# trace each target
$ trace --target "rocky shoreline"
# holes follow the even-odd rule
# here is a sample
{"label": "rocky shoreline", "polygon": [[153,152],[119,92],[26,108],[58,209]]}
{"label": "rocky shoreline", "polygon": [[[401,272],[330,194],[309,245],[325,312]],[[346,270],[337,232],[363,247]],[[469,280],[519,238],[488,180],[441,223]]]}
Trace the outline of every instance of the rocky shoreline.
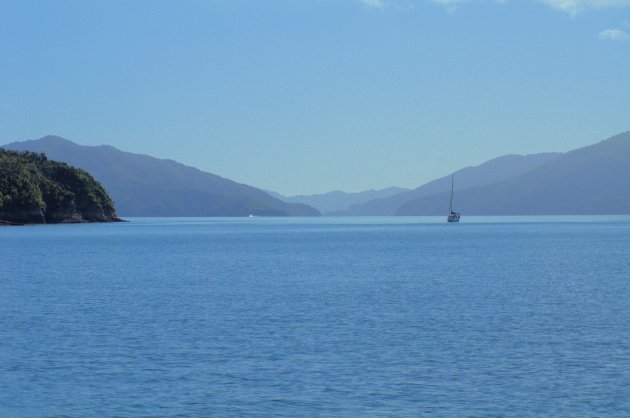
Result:
{"label": "rocky shoreline", "polygon": [[0,220],[0,226],[22,226],[25,224],[17,223],[9,222],[9,221]]}
{"label": "rocky shoreline", "polygon": [[7,226],[13,226],[36,225],[64,224],[75,224],[98,223],[107,223],[130,222],[120,218],[114,218],[110,220],[93,220],[77,219],[73,219],[63,220],[58,222],[38,223],[22,223],[12,222],[0,219],[0,227]]}

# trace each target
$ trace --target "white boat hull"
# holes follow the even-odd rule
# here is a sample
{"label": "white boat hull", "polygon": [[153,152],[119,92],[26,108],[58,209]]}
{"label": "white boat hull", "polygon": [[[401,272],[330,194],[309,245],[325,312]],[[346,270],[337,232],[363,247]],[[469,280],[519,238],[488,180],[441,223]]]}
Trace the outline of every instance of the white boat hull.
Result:
{"label": "white boat hull", "polygon": [[457,213],[451,213],[451,214],[447,216],[447,222],[459,222],[460,220],[460,215]]}

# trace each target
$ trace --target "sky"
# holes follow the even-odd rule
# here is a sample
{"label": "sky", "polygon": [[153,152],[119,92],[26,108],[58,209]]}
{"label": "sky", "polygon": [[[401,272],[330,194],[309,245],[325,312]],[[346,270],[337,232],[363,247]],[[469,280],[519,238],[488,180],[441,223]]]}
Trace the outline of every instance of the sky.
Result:
{"label": "sky", "polygon": [[319,193],[335,190],[356,191],[390,186],[415,187],[461,168],[476,165],[499,155],[565,151],[588,145],[630,129],[630,0],[62,0],[0,0],[0,145],[55,134],[84,145],[109,144],[126,151],[172,159],[236,181],[289,195]]}

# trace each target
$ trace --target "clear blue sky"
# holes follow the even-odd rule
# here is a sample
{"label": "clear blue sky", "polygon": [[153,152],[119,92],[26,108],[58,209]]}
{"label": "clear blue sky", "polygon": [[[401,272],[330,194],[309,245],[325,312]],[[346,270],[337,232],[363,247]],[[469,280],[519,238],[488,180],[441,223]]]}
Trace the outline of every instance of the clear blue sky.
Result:
{"label": "clear blue sky", "polygon": [[0,144],[55,134],[85,145],[109,144],[128,151],[169,158],[242,182],[287,194],[324,192],[336,189],[352,191],[389,186],[413,187],[462,167],[476,164],[503,154],[570,150],[630,129],[630,0],[252,0],[112,1],[58,0],[54,1],[0,0]]}

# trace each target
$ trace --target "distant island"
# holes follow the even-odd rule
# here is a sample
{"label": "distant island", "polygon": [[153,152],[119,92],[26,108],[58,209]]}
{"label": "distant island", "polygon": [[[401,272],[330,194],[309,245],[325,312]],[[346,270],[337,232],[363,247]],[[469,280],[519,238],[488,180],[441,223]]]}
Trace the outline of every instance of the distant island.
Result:
{"label": "distant island", "polygon": [[0,149],[0,225],[9,225],[55,223],[114,222],[119,221],[112,200],[103,187],[87,172],[64,163],[50,160],[45,155],[32,152],[20,152]]}

